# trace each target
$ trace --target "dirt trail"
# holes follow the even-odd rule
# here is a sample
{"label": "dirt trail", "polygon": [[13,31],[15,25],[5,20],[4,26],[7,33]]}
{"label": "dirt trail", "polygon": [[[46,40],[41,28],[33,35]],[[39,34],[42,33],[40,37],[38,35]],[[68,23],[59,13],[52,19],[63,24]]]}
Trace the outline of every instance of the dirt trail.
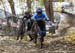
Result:
{"label": "dirt trail", "polygon": [[[21,42],[19,42],[14,39],[12,39],[11,37],[6,36],[2,37],[0,36],[0,53],[75,53],[75,46],[73,46],[72,47],[62,43],[60,40],[62,40],[63,36],[60,37],[60,36],[59,37],[47,37],[45,38],[45,43],[44,43],[45,44],[43,49],[39,49],[38,47],[35,46],[35,44],[33,42],[25,41],[23,40]],[[73,48],[72,48],[73,47]]]}

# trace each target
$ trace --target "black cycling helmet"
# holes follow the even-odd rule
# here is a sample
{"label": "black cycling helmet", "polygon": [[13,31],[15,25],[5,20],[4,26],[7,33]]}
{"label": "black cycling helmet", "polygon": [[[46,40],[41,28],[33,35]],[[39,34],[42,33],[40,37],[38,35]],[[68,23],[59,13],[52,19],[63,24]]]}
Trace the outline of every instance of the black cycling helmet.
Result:
{"label": "black cycling helmet", "polygon": [[30,13],[31,12],[27,11],[26,10],[25,15],[29,15]]}
{"label": "black cycling helmet", "polygon": [[42,14],[42,8],[37,8],[36,13],[38,14]]}

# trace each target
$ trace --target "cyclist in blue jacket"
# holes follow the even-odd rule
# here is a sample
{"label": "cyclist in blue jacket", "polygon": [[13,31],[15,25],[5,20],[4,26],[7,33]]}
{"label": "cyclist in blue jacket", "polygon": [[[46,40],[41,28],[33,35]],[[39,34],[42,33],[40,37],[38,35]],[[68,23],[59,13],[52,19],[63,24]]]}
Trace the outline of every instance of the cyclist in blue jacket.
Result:
{"label": "cyclist in blue jacket", "polygon": [[[33,19],[36,20],[37,23],[41,31],[41,36],[40,34],[41,38],[40,37],[42,44],[43,46],[44,37],[46,36],[46,32],[45,21],[48,20],[49,20],[49,19],[45,13],[44,14],[41,8],[37,8],[36,12],[37,13],[33,15]],[[36,34],[34,39],[37,40],[37,34]],[[36,44],[36,41],[35,42]]]}

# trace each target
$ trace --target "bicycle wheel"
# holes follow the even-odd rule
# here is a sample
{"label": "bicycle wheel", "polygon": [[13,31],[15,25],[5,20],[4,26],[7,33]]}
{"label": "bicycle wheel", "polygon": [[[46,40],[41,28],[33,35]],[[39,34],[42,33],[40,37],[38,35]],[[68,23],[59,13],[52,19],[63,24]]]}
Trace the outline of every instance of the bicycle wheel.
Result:
{"label": "bicycle wheel", "polygon": [[38,43],[39,48],[42,48],[42,43],[41,34],[37,34],[38,36],[37,41],[37,45]]}

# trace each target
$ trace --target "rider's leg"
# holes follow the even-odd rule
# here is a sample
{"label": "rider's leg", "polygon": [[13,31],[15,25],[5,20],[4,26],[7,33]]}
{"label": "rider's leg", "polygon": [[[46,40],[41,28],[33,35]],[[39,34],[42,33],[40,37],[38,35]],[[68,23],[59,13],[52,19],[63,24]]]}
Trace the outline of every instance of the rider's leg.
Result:
{"label": "rider's leg", "polygon": [[43,46],[44,38],[46,35],[46,31],[45,22],[41,21],[40,24],[38,21],[39,28],[40,26],[41,31],[43,31],[45,32],[41,34],[41,39],[40,37],[41,45],[41,49]]}
{"label": "rider's leg", "polygon": [[17,38],[17,40],[19,40],[19,36],[21,35],[18,35]]}
{"label": "rider's leg", "polygon": [[19,40],[20,36],[20,33],[17,34],[17,39],[15,40]]}
{"label": "rider's leg", "polygon": [[22,40],[24,36],[25,35],[21,35],[20,39]]}
{"label": "rider's leg", "polygon": [[46,30],[45,23],[43,21],[41,28],[42,32],[43,30],[42,34],[42,38],[41,36],[42,42],[44,42],[44,38],[46,35]]}
{"label": "rider's leg", "polygon": [[44,37],[46,37],[41,34],[38,40],[40,41],[39,44],[40,48],[42,48],[43,47]]}
{"label": "rider's leg", "polygon": [[22,32],[21,35],[20,39],[22,40],[24,36],[24,32]]}
{"label": "rider's leg", "polygon": [[37,38],[38,38],[37,34],[34,34],[34,41],[35,45],[37,42]]}
{"label": "rider's leg", "polygon": [[[27,25],[28,29],[27,27],[27,31],[30,31],[31,29],[31,25],[30,21]],[[34,38],[30,35],[32,34],[28,34],[30,39],[29,41],[32,41],[33,39]]]}
{"label": "rider's leg", "polygon": [[33,39],[33,38],[30,33],[29,36],[30,40],[28,41],[32,41]]}

